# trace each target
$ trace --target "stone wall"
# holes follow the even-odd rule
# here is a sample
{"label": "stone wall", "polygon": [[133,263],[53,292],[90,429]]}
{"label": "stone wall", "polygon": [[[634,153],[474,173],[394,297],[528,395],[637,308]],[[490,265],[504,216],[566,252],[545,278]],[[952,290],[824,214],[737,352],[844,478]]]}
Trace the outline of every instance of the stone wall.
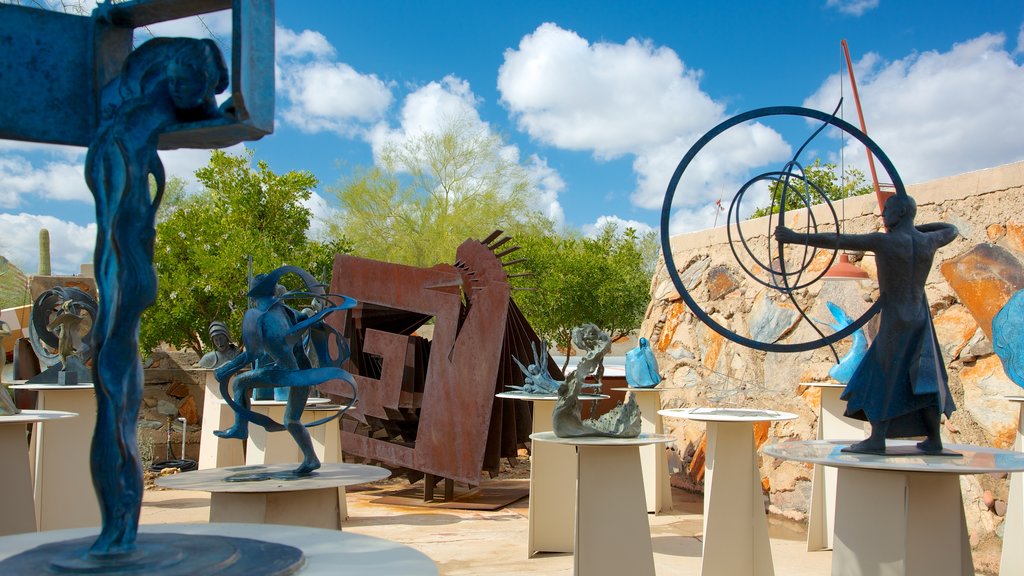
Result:
{"label": "stone wall", "polygon": [[[957,226],[961,236],[938,252],[926,291],[958,410],[943,426],[945,442],[1011,448],[1017,426],[1017,406],[1002,399],[1022,390],[1006,377],[990,343],[990,319],[1013,292],[1024,287],[1024,162],[908,186],[908,193],[918,202],[917,224],[944,220]],[[652,280],[650,304],[640,333],[652,342],[669,392],[663,394],[664,407],[715,406],[769,408],[797,413],[797,420],[766,425],[757,430],[757,443],[815,438],[819,390],[800,383],[826,380],[835,360],[828,348],[795,354],[761,353],[731,342],[705,326],[685,306],[668,277],[662,259]],[[688,291],[715,321],[741,335],[768,342],[801,342],[819,337],[785,297],[755,282],[743,271],[730,250],[724,226],[672,237],[673,258]],[[962,476],[967,520],[977,567],[985,572],[997,569],[1008,484],[1006,477]],[[856,318],[879,297],[872,255],[852,254],[850,258],[873,278],[866,281],[820,281],[794,294],[797,301],[813,320],[832,320],[824,303],[832,300]],[[809,465],[761,457],[760,466],[770,511],[797,520],[806,519],[812,470]],[[676,437],[681,470],[673,475],[673,483],[681,488],[702,489],[704,424],[673,420],[665,423]],[[873,194],[834,204],[846,232],[862,233],[880,230],[877,202]],[[744,222],[744,234],[755,254],[765,262],[770,243],[768,218]],[[808,273],[820,272],[828,265],[828,254],[820,253],[809,262]],[[806,214],[787,214],[788,225],[799,230]],[[818,223],[834,221],[820,206],[815,212]],[[847,352],[848,340],[836,345],[839,356]],[[864,328],[869,338],[873,335],[874,322]],[[756,275],[767,280],[767,271]]]}
{"label": "stone wall", "polygon": [[[193,354],[182,357],[181,353],[168,354],[160,351],[147,358],[144,368],[144,383],[143,400],[139,420],[139,444],[144,456],[151,451],[153,461],[181,459],[183,425],[176,419],[185,417],[187,425],[184,459],[198,461],[200,444],[204,394],[204,386],[207,370],[189,368],[195,359]],[[170,437],[171,455],[167,453],[168,426],[170,426]]]}

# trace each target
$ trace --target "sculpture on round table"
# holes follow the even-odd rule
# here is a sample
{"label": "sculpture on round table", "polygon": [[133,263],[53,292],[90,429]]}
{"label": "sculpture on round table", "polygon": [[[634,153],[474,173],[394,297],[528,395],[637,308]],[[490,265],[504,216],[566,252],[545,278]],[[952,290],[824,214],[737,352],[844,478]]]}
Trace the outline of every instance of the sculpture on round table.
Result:
{"label": "sculpture on round table", "polygon": [[513,359],[523,375],[523,386],[508,385],[508,387],[524,394],[548,396],[557,394],[558,389],[562,382],[554,379],[547,368],[548,360],[547,342],[541,342],[539,350],[535,342],[531,342],[531,347],[533,354],[533,362],[526,367],[515,355]]}
{"label": "sculpture on round table", "polygon": [[237,356],[241,351],[237,345],[231,341],[230,334],[227,325],[221,321],[212,321],[207,329],[214,349],[203,356],[193,367],[208,369],[216,369]]}
{"label": "sculpture on round table", "polygon": [[596,419],[582,420],[581,415],[580,394],[586,378],[595,373],[602,364],[604,355],[609,351],[611,344],[610,337],[593,324],[585,324],[572,330],[572,340],[575,346],[584,353],[576,369],[569,374],[558,389],[558,398],[553,413],[553,433],[559,437],[585,437],[590,436],[632,438],[639,436],[641,429],[640,410],[632,394],[625,404],[621,403],[607,413]]}
{"label": "sculpture on round table", "polygon": [[625,364],[626,379],[629,386],[637,388],[652,388],[658,385],[662,379],[659,373],[657,361],[646,337],[640,337],[637,347],[626,353]]}
{"label": "sculpture on round table", "polygon": [[1024,289],[1013,294],[1007,302],[994,317],[992,323],[992,337],[994,351],[1000,359],[1006,375],[1019,386],[1024,387],[1024,321]]}
{"label": "sculpture on round table", "polygon": [[[324,322],[326,316],[337,311],[354,307],[357,301],[347,297],[325,293],[321,284],[305,270],[292,266],[283,266],[267,274],[259,274],[252,278],[248,294],[253,305],[244,315],[242,323],[243,352],[214,371],[223,397],[235,413],[235,422],[228,430],[214,432],[221,438],[247,439],[249,422],[263,427],[268,431],[288,430],[302,452],[303,460],[292,473],[296,476],[308,475],[321,466],[307,429],[340,417],[356,400],[356,387],[351,374],[340,367],[349,357],[348,344],[341,334]],[[301,417],[313,386],[334,379],[346,381],[352,388],[351,398],[346,406],[334,415],[309,423],[302,423]],[[250,397],[252,389],[285,388],[288,392],[283,424],[251,410]],[[305,290],[281,293],[275,290],[281,277],[287,274],[296,274],[305,284]],[[287,305],[288,300],[322,300],[326,306],[309,316]],[[304,348],[304,340],[308,337],[317,356],[318,367],[314,367]],[[330,351],[332,343],[337,351],[333,356]],[[232,388],[229,394],[229,380]]]}
{"label": "sculpture on round table", "polygon": [[98,304],[92,296],[81,289],[65,286],[58,286],[42,292],[34,301],[30,319],[29,334],[33,349],[42,364],[48,367],[44,372],[29,379],[28,383],[56,383],[62,385],[71,385],[92,382],[91,371],[86,367],[93,355],[93,348],[90,343],[94,320],[97,316]]}
{"label": "sculpture on round table", "polygon": [[955,409],[925,293],[925,284],[937,250],[953,241],[958,233],[955,226],[941,222],[915,226],[916,204],[909,195],[894,195],[884,204],[883,221],[888,231],[864,234],[799,233],[779,225],[774,236],[781,242],[819,247],[874,252],[877,267],[881,306],[879,330],[842,394],[847,403],[844,415],[871,423],[870,437],[843,450],[884,455],[886,438],[926,436],[916,447],[927,455],[943,453],[940,431],[941,415],[949,417]]}

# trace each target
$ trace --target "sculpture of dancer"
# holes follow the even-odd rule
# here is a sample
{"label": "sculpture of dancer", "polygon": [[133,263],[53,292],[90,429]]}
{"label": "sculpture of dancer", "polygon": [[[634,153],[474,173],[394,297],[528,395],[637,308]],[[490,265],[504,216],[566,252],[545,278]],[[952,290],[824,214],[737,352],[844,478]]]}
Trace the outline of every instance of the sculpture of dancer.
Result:
{"label": "sculpture of dancer", "polygon": [[[262,426],[269,431],[288,430],[302,452],[303,460],[293,473],[298,476],[310,474],[320,466],[307,429],[339,417],[355,402],[356,390],[353,377],[340,366],[348,359],[348,348],[342,335],[322,321],[329,313],[356,306],[355,300],[342,296],[342,304],[326,306],[309,317],[283,303],[290,298],[309,297],[327,301],[332,295],[323,295],[323,289],[307,271],[291,266],[284,266],[266,274],[256,275],[251,281],[248,295],[253,305],[243,316],[242,333],[244,351],[215,372],[223,397],[235,412],[235,422],[228,430],[214,432],[218,436],[224,438],[247,439],[249,422]],[[300,419],[312,386],[334,379],[345,380],[352,388],[351,399],[346,407],[334,415],[305,425]],[[288,392],[283,425],[264,415],[252,412],[249,399],[252,389],[283,388]],[[291,272],[303,279],[310,291],[279,294],[276,288],[281,277]],[[307,334],[318,359],[319,367],[314,368],[304,350],[304,342]],[[329,353],[332,336],[339,352],[335,357]],[[228,385],[233,375],[233,389],[229,395]],[[241,372],[242,368],[252,365],[252,370]]]}
{"label": "sculpture of dancer", "polygon": [[883,220],[888,232],[863,234],[799,233],[779,225],[774,232],[779,242],[819,247],[873,252],[876,258],[881,307],[879,331],[842,395],[847,402],[846,416],[871,422],[871,435],[844,450],[884,455],[886,438],[926,436],[917,446],[920,451],[930,454],[942,453],[940,430],[941,415],[950,416],[955,409],[925,294],[925,283],[937,250],[953,241],[958,233],[955,226],[945,223],[933,223],[915,226],[916,204],[908,195],[897,195],[888,199],[883,209]]}
{"label": "sculpture of dancer", "polygon": [[237,356],[240,352],[239,348],[230,338],[230,334],[227,326],[224,322],[218,321],[214,321],[210,323],[208,330],[214,349],[203,356],[193,367],[209,369],[216,369]]}
{"label": "sculpture of dancer", "polygon": [[[127,56],[120,76],[103,89],[100,126],[86,156],[85,178],[95,198],[97,233],[94,261],[100,304],[93,330],[94,360],[93,368],[97,405],[97,422],[91,446],[91,468],[103,520],[102,530],[89,553],[99,559],[132,553],[135,548],[143,481],[137,441],[136,423],[142,399],[143,377],[138,342],[141,313],[157,299],[157,279],[152,267],[155,233],[155,216],[164,191],[165,173],[156,151],[159,135],[176,124],[219,117],[214,95],[227,89],[228,72],[218,48],[210,39],[156,38],[141,45]],[[150,192],[150,177],[156,182],[156,195]]]}
{"label": "sculpture of dancer", "polygon": [[585,352],[577,367],[558,388],[559,398],[553,411],[553,431],[557,437],[575,437],[596,436],[632,438],[638,436],[641,430],[640,411],[632,394],[626,404],[620,404],[597,419],[582,420],[579,396],[586,378],[597,371],[602,364],[604,355],[609,351],[611,344],[610,337],[593,324],[586,324],[572,330],[572,342],[581,350]]}

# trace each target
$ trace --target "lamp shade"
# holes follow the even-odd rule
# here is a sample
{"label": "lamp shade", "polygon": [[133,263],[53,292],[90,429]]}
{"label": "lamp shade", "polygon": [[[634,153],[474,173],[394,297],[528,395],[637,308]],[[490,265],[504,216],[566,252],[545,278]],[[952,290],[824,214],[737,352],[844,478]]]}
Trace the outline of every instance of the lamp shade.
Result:
{"label": "lamp shade", "polygon": [[823,276],[824,279],[839,280],[864,280],[870,278],[865,271],[851,263],[846,253],[841,253],[838,259]]}

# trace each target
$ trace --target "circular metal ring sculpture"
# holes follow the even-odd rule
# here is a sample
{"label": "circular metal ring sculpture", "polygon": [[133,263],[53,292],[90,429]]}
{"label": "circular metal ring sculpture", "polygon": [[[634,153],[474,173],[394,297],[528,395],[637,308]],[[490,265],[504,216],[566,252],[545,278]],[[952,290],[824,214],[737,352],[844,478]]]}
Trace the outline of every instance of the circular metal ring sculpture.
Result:
{"label": "circular metal ring sculpture", "polygon": [[[809,262],[806,252],[798,269],[787,272],[785,268],[784,244],[778,243],[780,270],[758,259],[750,250],[740,232],[739,239],[758,267],[769,272],[771,277],[781,278],[782,284],[765,282],[758,278],[741,261],[734,245],[729,223],[734,217],[739,231],[739,202],[746,191],[757,182],[768,180],[784,180],[787,185],[783,187],[778,216],[780,223],[785,221],[786,190],[790,179],[795,177],[805,187],[804,202],[809,205],[811,191],[825,199],[833,217],[837,221],[835,210],[822,191],[808,181],[802,174],[794,176],[793,168],[800,168],[795,159],[818,133],[829,125],[836,127],[863,144],[880,163],[894,185],[897,195],[906,197],[905,187],[894,166],[882,149],[862,131],[832,114],[797,106],[782,106],[755,109],[730,118],[711,129],[694,144],[679,163],[668,185],[661,213],[660,231],[662,251],[667,272],[680,296],[697,318],[710,328],[727,339],[750,348],[767,352],[801,352],[832,344],[849,336],[869,321],[881,308],[881,298],[850,324],[841,330],[810,341],[790,344],[763,342],[742,336],[721,325],[702,309],[686,288],[680,277],[672,254],[669,227],[673,200],[682,176],[698,154],[715,138],[729,129],[755,119],[776,116],[791,116],[817,120],[824,123],[805,143],[782,171],[763,173],[747,181],[740,189],[731,202],[727,219],[727,231],[730,248],[744,272],[761,284],[786,293],[808,286],[819,280],[825,271],[804,282],[801,276],[807,269]],[[792,284],[789,277],[796,277]],[[812,218],[811,225],[817,226]]]}
{"label": "circular metal ring sculpture", "polygon": [[33,349],[42,364],[47,367],[53,366],[61,362],[59,353],[50,350],[58,350],[61,338],[48,327],[53,316],[64,303],[70,301],[74,309],[85,311],[88,315],[89,328],[81,337],[81,347],[76,350],[76,354],[84,364],[92,358],[93,350],[91,343],[92,327],[97,315],[98,305],[96,299],[86,292],[78,288],[66,286],[58,286],[41,293],[33,303],[29,326],[29,339]]}

